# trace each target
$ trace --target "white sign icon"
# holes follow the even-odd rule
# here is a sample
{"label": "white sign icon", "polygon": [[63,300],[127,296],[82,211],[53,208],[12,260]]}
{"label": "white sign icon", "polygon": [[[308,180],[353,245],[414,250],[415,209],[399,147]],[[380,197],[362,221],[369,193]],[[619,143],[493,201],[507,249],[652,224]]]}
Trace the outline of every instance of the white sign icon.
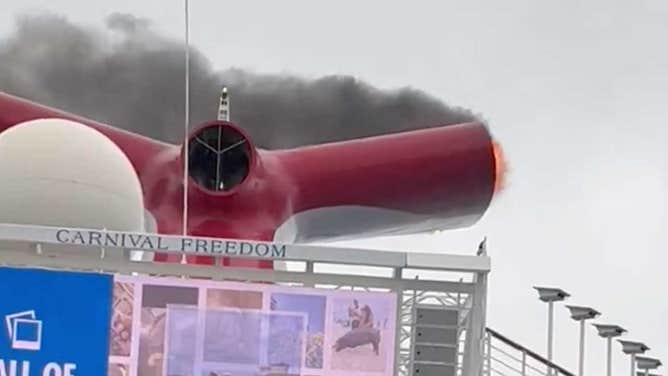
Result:
{"label": "white sign icon", "polygon": [[41,349],[42,320],[36,320],[35,312],[32,310],[11,314],[6,316],[6,326],[12,349],[19,350],[33,350],[37,351]]}

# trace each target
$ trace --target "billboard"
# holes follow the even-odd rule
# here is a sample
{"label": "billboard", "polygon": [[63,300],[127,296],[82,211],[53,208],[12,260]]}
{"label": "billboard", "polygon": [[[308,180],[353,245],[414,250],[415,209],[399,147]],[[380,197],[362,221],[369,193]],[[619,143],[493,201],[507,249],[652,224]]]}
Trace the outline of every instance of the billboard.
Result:
{"label": "billboard", "polygon": [[288,287],[269,284],[257,284],[191,279],[115,276],[110,342],[109,376],[211,376],[302,375],[306,376],[333,375],[385,376],[394,374],[396,296],[390,293],[358,292]]}
{"label": "billboard", "polygon": [[289,287],[269,284],[258,284],[189,279],[128,276],[8,268],[0,267],[0,330],[0,375],[16,376],[49,375],[172,376],[341,375],[380,376],[394,374],[396,295],[389,293],[357,292]]}
{"label": "billboard", "polygon": [[86,375],[103,375],[107,372],[110,316],[113,277],[111,275],[63,272],[29,269],[0,268],[0,375],[14,376],[55,375],[67,376]]}

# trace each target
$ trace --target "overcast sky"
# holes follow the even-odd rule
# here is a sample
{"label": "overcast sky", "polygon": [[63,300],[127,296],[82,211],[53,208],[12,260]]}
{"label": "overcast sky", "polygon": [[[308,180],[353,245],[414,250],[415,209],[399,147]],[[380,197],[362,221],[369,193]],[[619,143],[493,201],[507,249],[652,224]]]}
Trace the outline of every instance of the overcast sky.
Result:
{"label": "overcast sky", "polygon": [[[353,244],[367,247],[451,252],[473,252],[482,236],[487,235],[493,263],[488,310],[489,324],[506,335],[544,354],[546,307],[537,300],[532,285],[561,286],[573,295],[569,303],[591,305],[604,313],[600,321],[619,324],[630,330],[628,338],[647,342],[654,355],[668,362],[668,275],[664,274],[668,257],[662,235],[668,227],[668,126],[668,50],[665,46],[668,33],[668,4],[665,0],[603,1],[557,1],[516,0],[500,2],[424,1],[412,3],[404,1],[214,1],[192,0],[192,41],[219,68],[238,67],[266,73],[289,72],[312,78],[333,73],[351,74],[382,88],[413,86],[452,104],[471,108],[488,119],[492,131],[504,146],[511,168],[508,187],[481,222],[471,229],[427,236],[369,240]],[[152,20],[157,31],[179,38],[182,33],[182,2],[173,0],[93,2],[76,0],[42,1],[5,2],[0,17],[0,36],[11,32],[15,16],[25,11],[50,10],[67,16],[71,20],[101,27],[105,17],[112,12],[126,12]],[[557,307],[555,356],[558,362],[576,371],[578,330],[563,307]],[[588,329],[587,368],[591,376],[604,373],[604,342]],[[616,345],[614,359],[618,375],[628,369],[628,360]]]}

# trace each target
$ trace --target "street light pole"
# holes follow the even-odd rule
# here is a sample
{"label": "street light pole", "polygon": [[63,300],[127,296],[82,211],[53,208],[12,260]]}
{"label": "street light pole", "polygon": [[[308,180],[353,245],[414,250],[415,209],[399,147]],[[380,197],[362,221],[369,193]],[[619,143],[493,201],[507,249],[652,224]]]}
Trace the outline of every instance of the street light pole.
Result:
{"label": "street light pole", "polygon": [[651,370],[656,369],[662,365],[662,363],[659,359],[653,358],[636,356],[635,359],[637,362],[637,367],[645,371],[645,376],[649,376],[649,370]]}
{"label": "street light pole", "polygon": [[631,375],[636,376],[636,356],[639,354],[643,354],[650,349],[644,343],[621,340],[617,341],[622,345],[622,349],[625,354],[630,355],[631,361]]}
{"label": "street light pole", "polygon": [[606,373],[607,376],[612,376],[612,337],[608,337],[607,340],[607,351],[606,368],[607,372]]}
{"label": "street light pole", "polygon": [[625,333],[627,330],[617,325],[593,324],[596,328],[600,337],[606,339],[607,347],[607,358],[606,362],[607,376],[612,376],[612,340],[614,337],[618,337]]}
{"label": "street light pole", "polygon": [[[557,288],[541,287],[533,287],[538,292],[540,300],[548,303],[548,320],[547,351],[547,357],[550,362],[553,362],[553,343],[554,321],[554,303],[565,299],[570,296],[567,292]],[[547,372],[548,376],[552,375],[552,368],[549,368]]]}
{"label": "street light pole", "polygon": [[584,350],[585,342],[585,320],[580,320],[580,338],[579,359],[579,371],[578,375],[581,376],[584,374],[584,354],[585,348]]}
{"label": "street light pole", "polygon": [[579,360],[579,369],[578,376],[584,376],[584,363],[585,329],[585,321],[597,317],[601,313],[590,307],[574,306],[567,306],[571,314],[571,318],[580,323]]}

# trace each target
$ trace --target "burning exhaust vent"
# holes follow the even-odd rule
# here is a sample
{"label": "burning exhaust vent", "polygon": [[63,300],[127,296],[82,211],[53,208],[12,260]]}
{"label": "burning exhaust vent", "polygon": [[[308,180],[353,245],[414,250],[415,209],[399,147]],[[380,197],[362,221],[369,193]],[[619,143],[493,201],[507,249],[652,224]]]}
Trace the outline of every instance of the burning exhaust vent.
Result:
{"label": "burning exhaust vent", "polygon": [[248,176],[252,167],[254,149],[246,135],[238,128],[231,123],[223,121],[217,121],[206,124],[195,131],[189,140],[189,160],[188,165],[190,178],[200,187],[210,192],[228,192],[233,190],[243,182]]}

